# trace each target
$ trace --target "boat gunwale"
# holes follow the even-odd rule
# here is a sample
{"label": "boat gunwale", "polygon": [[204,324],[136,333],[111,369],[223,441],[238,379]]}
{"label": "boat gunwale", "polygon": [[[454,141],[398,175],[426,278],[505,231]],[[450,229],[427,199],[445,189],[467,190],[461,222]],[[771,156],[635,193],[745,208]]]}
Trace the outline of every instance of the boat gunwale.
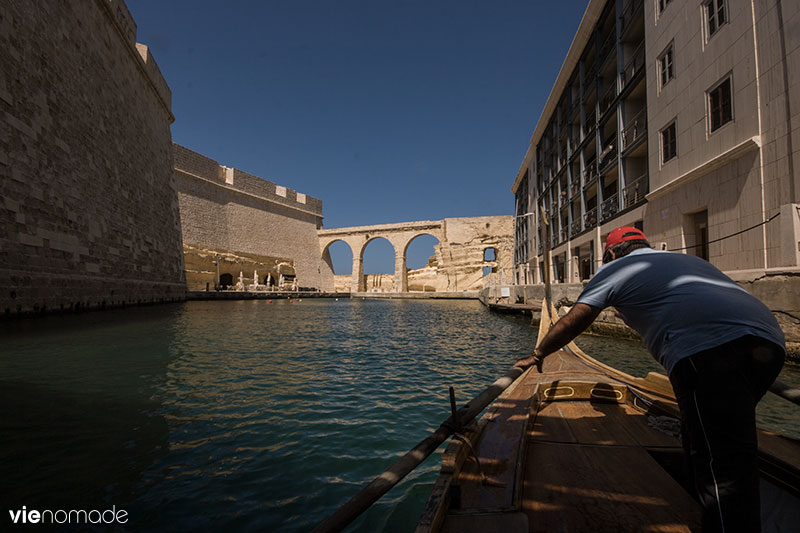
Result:
{"label": "boat gunwale", "polygon": [[[515,461],[513,505],[507,508],[450,510],[452,482],[460,475],[468,457],[467,446],[452,438],[442,456],[443,467],[431,493],[416,529],[416,533],[426,533],[440,530],[449,514],[458,515],[497,513],[522,513],[523,492],[520,487],[524,473],[525,445],[530,425],[535,422],[536,416],[547,404],[562,401],[591,401],[592,397],[543,398],[542,388],[555,383],[570,384],[579,383],[596,387],[600,384],[610,385],[615,390],[626,389],[622,398],[614,401],[610,398],[593,400],[629,405],[640,412],[657,413],[680,418],[679,411],[670,382],[665,375],[652,371],[643,378],[632,376],[598,361],[581,350],[573,341],[556,353],[563,352],[583,362],[591,370],[582,373],[570,370],[547,372],[541,376],[554,377],[560,375],[580,376],[586,378],[595,375],[600,379],[596,381],[591,379],[538,381],[535,385]],[[761,475],[769,479],[784,490],[800,498],[800,458],[792,462],[792,456],[781,452],[780,442],[800,450],[800,439],[758,429],[759,441],[758,451]],[[514,384],[500,394],[479,419],[472,423],[469,433],[469,438],[473,448],[477,448],[491,419],[487,417],[495,409],[497,404],[512,395],[517,388],[530,379],[533,372],[532,367],[526,370]],[[559,317],[552,304],[549,313],[543,301],[537,346],[553,324],[549,316]],[[453,461],[451,469],[445,473],[444,464],[446,456]],[[637,446],[643,449],[675,449],[675,447]],[[647,405],[636,405],[640,400]]]}

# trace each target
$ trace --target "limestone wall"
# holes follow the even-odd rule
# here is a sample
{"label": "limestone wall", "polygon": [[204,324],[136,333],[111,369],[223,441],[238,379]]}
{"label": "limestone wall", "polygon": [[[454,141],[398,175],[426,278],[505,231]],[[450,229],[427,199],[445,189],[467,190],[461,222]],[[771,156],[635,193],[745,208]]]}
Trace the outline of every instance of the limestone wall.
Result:
{"label": "limestone wall", "polygon": [[170,125],[172,121],[171,94],[146,46],[135,43],[136,26],[122,1],[76,0],[71,2],[7,0],[0,3],[0,219],[0,313],[7,315],[54,310],[105,306],[185,298],[185,290],[177,197],[173,180]]}
{"label": "limestone wall", "polygon": [[[488,267],[495,273],[506,273],[510,276],[513,270],[513,216],[496,216],[489,217],[453,218],[444,220],[445,241],[440,244],[436,255],[440,284],[446,280],[446,286],[437,285],[437,290],[456,291],[473,291],[482,289],[487,281],[484,275],[484,267]],[[488,248],[494,249],[494,260],[486,261],[484,257]]]}
{"label": "limestone wall", "polygon": [[[204,254],[221,253],[252,257],[255,262],[279,260],[293,265],[299,287],[320,288],[320,267],[321,255],[317,233],[322,221],[322,204],[319,200],[234,168],[220,166],[216,161],[174,143],[175,179],[177,184],[184,244],[188,253],[201,248]],[[199,281],[204,289],[206,280],[204,276],[199,278],[192,273],[188,275],[195,287]],[[244,272],[245,276],[252,277],[252,272]]]}
{"label": "limestone wall", "polygon": [[[699,22],[686,24],[687,18],[700,22],[703,13],[694,2],[682,1],[654,17],[657,3],[645,3],[647,67],[647,99],[650,190],[643,229],[651,241],[664,241],[672,249],[696,244],[691,215],[707,209],[709,241],[725,237],[759,223],[800,202],[800,122],[797,118],[800,100],[800,13],[796,3],[767,0],[739,9],[729,5],[725,25],[711,37]],[[782,214],[780,220],[709,245],[709,261],[724,271],[800,266],[799,235],[788,231],[789,216]],[[728,76],[731,80],[732,120],[715,131],[709,131],[708,91]],[[674,120],[677,127],[677,156],[664,164],[661,159],[659,132]],[[671,44],[675,50],[675,79],[661,87],[656,57]]]}
{"label": "limestone wall", "polygon": [[[353,253],[353,272],[349,283],[340,276],[334,276],[332,266],[327,262],[323,267],[324,290],[351,291],[401,292],[406,291],[445,292],[479,291],[490,279],[512,275],[513,253],[513,216],[489,216],[487,217],[454,218],[438,221],[423,221],[356,227],[319,230],[320,248],[325,250],[324,262],[330,260],[326,250],[332,242],[343,241],[349,245]],[[395,250],[395,272],[391,274],[366,276],[358,273],[363,267],[362,262],[364,250],[372,239],[386,238]],[[423,269],[405,270],[406,254],[409,244],[420,235],[432,235],[440,241],[434,248],[434,254]]]}

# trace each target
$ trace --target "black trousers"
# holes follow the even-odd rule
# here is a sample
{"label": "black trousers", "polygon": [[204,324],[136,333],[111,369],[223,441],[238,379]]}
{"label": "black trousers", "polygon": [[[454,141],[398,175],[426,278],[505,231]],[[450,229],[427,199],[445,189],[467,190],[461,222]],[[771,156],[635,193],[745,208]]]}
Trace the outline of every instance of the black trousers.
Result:
{"label": "black trousers", "polygon": [[673,369],[670,378],[680,408],[682,421],[682,441],[699,500],[703,508],[703,531],[760,531],[760,504],[755,407],[779,373],[785,358],[785,348],[750,334],[711,349],[700,352],[679,361]]}

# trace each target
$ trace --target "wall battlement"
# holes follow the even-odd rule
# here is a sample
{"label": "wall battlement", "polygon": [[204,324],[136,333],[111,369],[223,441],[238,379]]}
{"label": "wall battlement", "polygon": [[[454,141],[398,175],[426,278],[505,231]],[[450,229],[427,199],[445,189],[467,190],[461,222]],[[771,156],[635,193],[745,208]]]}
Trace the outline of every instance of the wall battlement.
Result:
{"label": "wall battlement", "polygon": [[171,92],[154,58],[146,45],[139,43],[135,43],[136,50],[144,65],[144,69],[147,76],[152,83],[154,89],[159,96],[166,109],[171,113]]}
{"label": "wall battlement", "polygon": [[175,169],[234,189],[244,193],[259,197],[268,201],[308,212],[322,217],[322,201],[315,198],[238,169],[222,166],[216,161],[173,142],[173,156]]}
{"label": "wall battlement", "polygon": [[174,121],[171,111],[171,92],[155,60],[146,45],[136,42],[137,26],[124,1],[125,0],[95,0],[109,19],[127,48],[132,52],[132,56],[138,59],[140,67],[168,113],[170,117],[170,122]]}
{"label": "wall battlement", "polygon": [[9,230],[0,232],[0,317],[185,299],[186,290],[177,194],[172,163],[170,93],[147,47],[135,45],[136,26],[122,0],[44,0],[33,7],[27,0],[0,1],[0,139],[0,222]]}
{"label": "wall battlement", "polygon": [[107,4],[113,17],[114,21],[118,26],[128,44],[132,47],[136,44],[137,26],[124,1],[122,0],[97,0]]}

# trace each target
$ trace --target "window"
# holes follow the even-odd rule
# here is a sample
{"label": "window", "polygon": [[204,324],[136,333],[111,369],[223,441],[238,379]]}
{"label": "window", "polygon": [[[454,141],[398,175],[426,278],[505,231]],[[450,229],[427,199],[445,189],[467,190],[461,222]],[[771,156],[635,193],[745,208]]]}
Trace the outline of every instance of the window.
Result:
{"label": "window", "polygon": [[674,70],[674,62],[673,57],[674,43],[670,43],[658,59],[659,79],[661,88],[667,84],[667,83],[675,77]]}
{"label": "window", "polygon": [[676,129],[676,124],[674,121],[661,131],[662,164],[667,162],[677,156]]}
{"label": "window", "polygon": [[713,132],[728,122],[732,121],[732,105],[731,78],[729,77],[708,92],[708,99],[710,131]]}
{"label": "window", "polygon": [[725,0],[709,0],[705,2],[705,13],[707,21],[707,37],[709,38],[714,35],[721,26],[727,22],[725,7]]}
{"label": "window", "polygon": [[658,4],[658,10],[659,14],[660,14],[665,10],[667,6],[673,0],[657,0]]}

